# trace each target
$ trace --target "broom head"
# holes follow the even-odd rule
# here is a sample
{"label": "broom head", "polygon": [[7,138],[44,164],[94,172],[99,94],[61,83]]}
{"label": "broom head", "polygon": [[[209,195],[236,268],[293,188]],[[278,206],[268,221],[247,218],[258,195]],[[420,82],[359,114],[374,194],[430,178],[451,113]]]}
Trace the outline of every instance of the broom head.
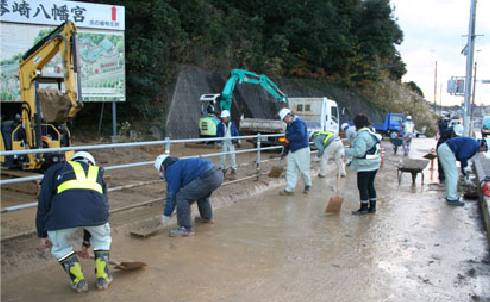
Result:
{"label": "broom head", "polygon": [[341,207],[344,200],[344,197],[337,196],[335,197],[331,197],[328,202],[325,212],[340,212]]}
{"label": "broom head", "polygon": [[278,166],[274,166],[276,167],[272,167],[270,171],[268,176],[271,178],[279,178],[281,175],[284,169],[284,167]]}

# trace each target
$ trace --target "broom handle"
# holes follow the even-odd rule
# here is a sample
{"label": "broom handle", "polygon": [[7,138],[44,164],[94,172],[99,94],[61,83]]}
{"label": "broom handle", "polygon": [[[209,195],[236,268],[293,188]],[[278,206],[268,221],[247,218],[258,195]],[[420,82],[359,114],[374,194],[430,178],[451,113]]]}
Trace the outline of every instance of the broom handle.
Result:
{"label": "broom handle", "polygon": [[340,161],[339,162],[338,171],[337,176],[338,174],[337,181],[337,196],[340,197],[340,187],[341,171],[341,166],[339,166],[343,163]]}

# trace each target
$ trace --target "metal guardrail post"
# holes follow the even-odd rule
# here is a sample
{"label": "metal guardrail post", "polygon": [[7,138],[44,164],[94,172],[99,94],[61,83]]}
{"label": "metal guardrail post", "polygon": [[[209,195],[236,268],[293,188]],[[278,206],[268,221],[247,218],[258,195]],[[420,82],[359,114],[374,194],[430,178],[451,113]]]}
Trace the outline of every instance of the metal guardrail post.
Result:
{"label": "metal guardrail post", "polygon": [[170,155],[170,137],[165,137],[165,154]]}
{"label": "metal guardrail post", "polygon": [[257,179],[255,180],[259,181],[260,177],[260,158],[261,140],[261,136],[260,131],[257,136],[257,160],[256,167]]}

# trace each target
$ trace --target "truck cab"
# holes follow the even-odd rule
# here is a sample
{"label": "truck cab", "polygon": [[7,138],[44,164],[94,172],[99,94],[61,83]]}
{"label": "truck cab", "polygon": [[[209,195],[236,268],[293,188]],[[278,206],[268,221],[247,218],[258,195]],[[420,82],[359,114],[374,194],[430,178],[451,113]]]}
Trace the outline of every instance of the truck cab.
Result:
{"label": "truck cab", "polygon": [[296,116],[297,116],[304,120],[308,127],[310,139],[315,131],[333,131],[337,136],[339,133],[339,112],[337,103],[325,97],[323,98],[289,98],[289,106]]}
{"label": "truck cab", "polygon": [[391,139],[395,138],[399,133],[401,129],[402,124],[405,120],[405,116],[401,113],[387,113],[383,123],[379,124],[372,124],[372,126],[376,131],[376,132],[380,134],[384,137],[386,136],[391,138],[389,139]]}

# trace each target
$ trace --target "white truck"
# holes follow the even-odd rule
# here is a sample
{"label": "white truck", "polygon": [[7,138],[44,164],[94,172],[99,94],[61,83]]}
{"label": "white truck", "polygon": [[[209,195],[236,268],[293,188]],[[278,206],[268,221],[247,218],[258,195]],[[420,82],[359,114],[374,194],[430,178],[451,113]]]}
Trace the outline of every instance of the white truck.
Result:
{"label": "white truck", "polygon": [[[325,97],[321,98],[289,98],[288,108],[297,116],[304,120],[308,127],[310,139],[315,131],[324,131],[328,130],[332,131],[338,135],[339,131],[339,111],[337,103],[330,99]],[[243,135],[255,135],[260,132],[262,134],[283,134],[287,126],[277,116],[271,119],[245,118],[242,116],[240,120],[240,133]],[[282,144],[283,138],[277,137],[260,139],[263,145],[275,145]]]}

